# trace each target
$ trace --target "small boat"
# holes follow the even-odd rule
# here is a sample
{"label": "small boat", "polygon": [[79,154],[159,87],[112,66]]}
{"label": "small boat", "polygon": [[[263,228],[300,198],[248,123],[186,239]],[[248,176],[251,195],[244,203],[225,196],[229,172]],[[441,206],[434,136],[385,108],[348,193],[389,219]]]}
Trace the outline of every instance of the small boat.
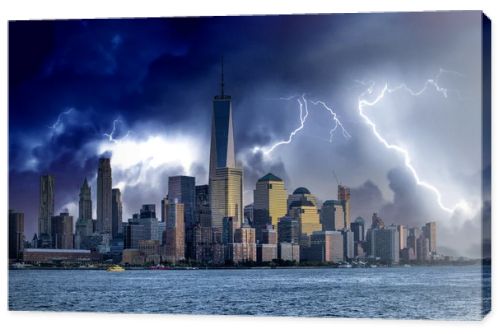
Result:
{"label": "small boat", "polygon": [[109,272],[121,272],[125,271],[125,269],[119,265],[113,265],[107,268],[108,273]]}
{"label": "small boat", "polygon": [[352,268],[352,265],[348,263],[341,263],[343,264],[339,264],[338,267],[339,268]]}

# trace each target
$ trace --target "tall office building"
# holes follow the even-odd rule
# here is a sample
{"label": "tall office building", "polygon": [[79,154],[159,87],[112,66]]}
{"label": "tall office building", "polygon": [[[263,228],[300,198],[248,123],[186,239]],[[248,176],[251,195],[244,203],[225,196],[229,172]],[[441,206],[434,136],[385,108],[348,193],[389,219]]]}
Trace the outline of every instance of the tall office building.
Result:
{"label": "tall office building", "polygon": [[38,235],[39,239],[50,239],[51,235],[51,218],[54,214],[54,196],[55,190],[54,185],[55,183],[54,176],[50,175],[43,175],[40,179],[40,200],[39,207],[38,230]]}
{"label": "tall office building", "polygon": [[344,220],[346,225],[345,228],[350,229],[351,218],[350,215],[350,188],[346,187],[347,186],[338,185],[338,200],[342,203],[344,215]]}
{"label": "tall office building", "polygon": [[185,245],[186,249],[185,254],[186,258],[192,258],[193,244],[193,229],[195,225],[196,192],[195,187],[195,177],[185,176],[174,176],[168,178],[168,197],[170,201],[184,204],[184,217],[185,239]]}
{"label": "tall office building", "polygon": [[255,229],[251,227],[248,223],[243,223],[240,228],[235,229],[234,236],[234,243],[229,244],[229,259],[235,263],[244,262],[257,262],[257,251],[255,233]]}
{"label": "tall office building", "polygon": [[73,249],[73,217],[67,213],[63,212],[58,216],[53,216],[51,219],[51,228],[52,236],[53,248],[60,249]]}
{"label": "tall office building", "polygon": [[210,164],[209,169],[209,180],[215,177],[216,173],[216,169],[225,167],[230,168],[236,168],[233,132],[232,105],[230,96],[224,94],[224,85],[223,68],[222,66],[221,79],[221,94],[214,97],[213,106],[211,137]]}
{"label": "tall office building", "polygon": [[235,159],[235,151],[233,133],[233,123],[232,114],[231,97],[224,94],[224,90],[223,71],[222,70],[221,81],[221,94],[214,97],[213,104],[209,175],[211,220],[212,228],[222,230],[222,226],[224,217],[232,217],[235,228],[242,225],[243,219],[242,193],[243,191],[242,181],[243,177],[243,170],[240,168],[236,168]]}
{"label": "tall office building", "polygon": [[418,238],[416,242],[417,246],[416,252],[418,261],[425,262],[430,260],[430,252],[431,254],[430,247],[430,242],[428,238],[423,234],[421,234]]}
{"label": "tall office building", "polygon": [[415,228],[409,228],[408,231],[407,244],[407,248],[412,248],[416,255],[417,249],[417,241],[420,236],[421,232],[422,231],[418,228],[414,227]]}
{"label": "tall office building", "polygon": [[180,203],[184,204],[184,216],[185,228],[189,229],[193,227],[195,223],[195,204],[196,200],[195,181],[195,177],[185,176],[174,176],[168,178],[168,197],[169,201],[174,202]]}
{"label": "tall office building", "polygon": [[112,172],[109,158],[100,158],[99,160],[97,182],[97,221],[96,232],[103,234],[112,234]]}
{"label": "tall office building", "polygon": [[285,243],[298,244],[300,240],[301,230],[299,221],[288,216],[280,217],[278,224],[278,243]]}
{"label": "tall office building", "polygon": [[365,241],[365,222],[363,218],[361,217],[357,217],[354,222],[351,223],[350,228],[351,230],[354,234],[354,242],[360,242]]}
{"label": "tall office building", "polygon": [[112,236],[115,240],[118,236],[123,234],[122,227],[122,206],[121,191],[117,188],[113,188],[112,191]]}
{"label": "tall office building", "polygon": [[272,225],[276,231],[278,228],[278,222],[280,218],[286,215],[287,211],[287,192],[285,188],[284,181],[278,177],[270,173],[269,173],[257,181],[254,193],[253,216],[256,233],[257,241],[262,243],[262,232],[268,225]]}
{"label": "tall office building", "polygon": [[210,201],[210,191],[208,185],[200,185],[195,187],[195,225],[206,227],[211,227]]}
{"label": "tall office building", "polygon": [[322,226],[321,226],[318,212],[317,208],[314,203],[304,198],[301,199],[290,203],[289,212],[290,217],[299,221],[302,236],[303,235],[311,235],[315,231],[322,231]]}
{"label": "tall office building", "polygon": [[401,250],[407,247],[407,245],[408,229],[403,225],[397,225],[397,229],[399,233],[399,246],[400,250]]}
{"label": "tall office building", "polygon": [[429,251],[434,255],[437,251],[437,239],[436,222],[428,222],[423,228],[424,233],[425,237],[429,240]]}
{"label": "tall office building", "polygon": [[241,226],[243,219],[242,197],[243,187],[242,183],[243,173],[242,169],[232,168],[217,168],[215,176],[211,180],[210,186],[211,218],[212,228],[221,230],[224,217],[232,217],[235,228]]}
{"label": "tall office building", "polygon": [[161,213],[161,221],[166,223],[167,219],[168,205],[168,195],[161,200],[161,205],[160,209]]}
{"label": "tall office building", "polygon": [[85,179],[80,189],[79,200],[79,207],[78,218],[75,225],[75,229],[74,248],[78,249],[82,249],[85,243],[85,239],[89,237],[93,234],[94,230],[93,222],[92,217],[92,210],[91,189],[86,178]]}
{"label": "tall office building", "polygon": [[87,178],[85,178],[84,182],[81,188],[80,187],[79,204],[79,215],[78,219],[81,220],[92,220],[92,210],[91,189],[89,185],[88,186]]}
{"label": "tall office building", "polygon": [[388,263],[399,263],[399,234],[396,228],[390,228],[378,229],[374,229],[374,236],[375,256]]}
{"label": "tall office building", "polygon": [[14,211],[9,209],[9,228],[8,232],[9,238],[9,260],[22,260],[22,253],[24,249],[24,213]]}
{"label": "tall office building", "polygon": [[301,259],[309,261],[328,262],[332,262],[336,263],[344,261],[344,240],[341,231],[314,231],[311,236],[311,246],[307,248],[301,249]]}
{"label": "tall office building", "polygon": [[339,200],[328,200],[323,203],[320,213],[320,220],[322,227],[323,231],[340,231],[345,229],[348,225],[345,219],[346,219],[343,202]]}
{"label": "tall office building", "polygon": [[184,214],[184,204],[180,203],[170,202],[168,206],[167,224],[163,239],[164,251],[164,257],[166,261],[174,263],[185,259],[185,237]]}

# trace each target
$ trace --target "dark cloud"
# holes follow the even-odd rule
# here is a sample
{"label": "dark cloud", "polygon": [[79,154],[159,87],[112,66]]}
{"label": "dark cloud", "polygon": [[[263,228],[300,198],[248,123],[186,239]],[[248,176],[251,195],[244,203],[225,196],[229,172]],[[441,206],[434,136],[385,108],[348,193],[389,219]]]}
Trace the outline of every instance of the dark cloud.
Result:
{"label": "dark cloud", "polygon": [[372,181],[368,180],[360,186],[355,188],[351,188],[351,200],[353,204],[351,214],[353,221],[356,217],[360,216],[369,224],[373,213],[378,211],[384,205],[385,201],[379,188]]}

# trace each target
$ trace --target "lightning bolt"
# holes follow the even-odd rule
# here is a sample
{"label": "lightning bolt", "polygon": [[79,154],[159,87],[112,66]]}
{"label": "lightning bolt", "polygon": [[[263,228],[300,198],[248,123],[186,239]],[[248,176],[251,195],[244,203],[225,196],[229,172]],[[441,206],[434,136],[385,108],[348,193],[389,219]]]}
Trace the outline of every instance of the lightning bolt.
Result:
{"label": "lightning bolt", "polygon": [[283,145],[290,144],[296,134],[302,130],[304,126],[309,114],[308,103],[311,103],[315,105],[320,105],[329,112],[332,117],[334,121],[334,127],[330,131],[330,144],[333,140],[334,133],[339,127],[342,131],[343,136],[347,139],[351,138],[351,136],[347,130],[346,130],[334,111],[326,103],[322,101],[318,101],[308,100],[305,98],[305,94],[299,95],[294,95],[287,97],[280,97],[279,99],[288,101],[296,99],[299,105],[300,119],[300,125],[295,129],[291,132],[287,140],[280,141],[267,148],[258,147],[254,147],[253,152],[254,153],[261,151],[266,155],[268,155],[274,151],[278,147]]}
{"label": "lightning bolt", "polygon": [[61,126],[63,122],[63,118],[66,116],[68,116],[76,110],[74,108],[70,108],[70,109],[60,113],[55,123],[49,126],[48,126],[51,130],[56,131],[57,131],[60,126]]}
{"label": "lightning bolt", "polygon": [[347,130],[346,130],[341,122],[338,118],[336,113],[325,103],[325,102],[317,100],[319,101],[310,101],[310,102],[315,105],[319,105],[318,104],[322,106],[328,111],[329,111],[332,116],[335,123],[334,127],[330,130],[330,143],[334,142],[333,141],[333,136],[338,127],[340,127],[342,131],[342,133],[345,139],[347,139],[351,138],[351,136]]}
{"label": "lightning bolt", "polygon": [[106,137],[110,140],[109,141],[116,143],[127,138],[131,133],[131,131],[127,131],[126,135],[119,139],[115,138],[115,133],[117,130],[117,125],[118,123],[122,123],[124,122],[120,119],[118,118],[113,121],[113,125],[112,130],[110,133],[105,133],[102,135]]}
{"label": "lightning bolt", "polygon": [[287,140],[281,141],[274,144],[269,148],[254,147],[253,151],[255,153],[258,151],[262,151],[266,155],[270,154],[276,148],[282,145],[289,144],[293,139],[298,132],[302,130],[309,114],[309,112],[306,98],[304,93],[299,97],[293,96],[286,98],[279,98],[285,100],[290,100],[295,99],[299,105],[300,117],[300,126],[293,130],[290,134]]}
{"label": "lightning bolt", "polygon": [[358,98],[358,110],[359,114],[365,122],[371,129],[374,135],[387,149],[395,151],[403,157],[406,168],[411,172],[416,184],[434,193],[438,204],[441,209],[451,214],[457,209],[461,209],[468,213],[472,210],[469,206],[463,199],[451,207],[444,205],[441,192],[433,185],[421,179],[412,163],[412,160],[408,151],[401,147],[387,141],[380,133],[376,125],[365,113],[365,108],[374,106],[384,99],[387,94],[391,94],[401,90],[405,91],[413,96],[419,96],[425,92],[430,87],[434,88],[438,93],[442,94],[444,98],[448,98],[450,90],[442,87],[438,84],[439,77],[446,72],[457,73],[441,69],[436,77],[432,79],[428,79],[421,90],[415,91],[410,88],[405,84],[402,84],[393,88],[389,88],[387,82],[378,95],[371,101],[367,100],[365,96],[373,94],[375,84],[372,82],[369,86]]}

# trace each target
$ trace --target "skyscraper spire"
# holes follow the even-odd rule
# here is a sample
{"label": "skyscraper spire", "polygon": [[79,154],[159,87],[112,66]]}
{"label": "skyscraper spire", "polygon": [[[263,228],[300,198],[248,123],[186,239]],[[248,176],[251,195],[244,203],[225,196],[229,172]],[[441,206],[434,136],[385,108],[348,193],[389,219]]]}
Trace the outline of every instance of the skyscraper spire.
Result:
{"label": "skyscraper spire", "polygon": [[222,55],[221,58],[221,97],[224,98],[224,60]]}

